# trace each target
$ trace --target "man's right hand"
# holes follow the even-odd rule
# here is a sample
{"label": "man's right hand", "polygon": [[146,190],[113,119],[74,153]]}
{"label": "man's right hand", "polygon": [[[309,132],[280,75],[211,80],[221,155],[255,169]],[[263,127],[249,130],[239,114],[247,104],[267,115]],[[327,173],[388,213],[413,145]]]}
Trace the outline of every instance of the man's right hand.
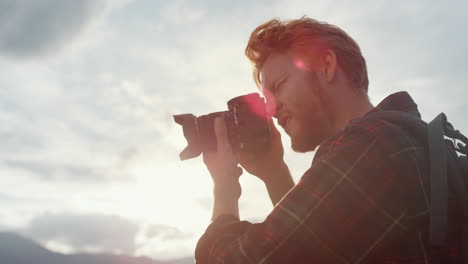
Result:
{"label": "man's right hand", "polygon": [[271,130],[271,140],[268,148],[265,152],[260,154],[256,154],[249,152],[238,151],[237,155],[239,163],[245,170],[251,174],[256,176],[266,183],[270,181],[273,172],[277,171],[280,167],[285,165],[283,160],[284,152],[281,139],[281,135],[275,126],[271,118],[269,122]]}
{"label": "man's right hand", "polygon": [[276,205],[289,190],[294,187],[294,182],[291,176],[288,168],[283,159],[284,153],[281,139],[281,135],[275,126],[272,120],[270,118],[270,126],[272,134],[271,142],[267,151],[259,155],[255,155],[247,152],[238,152],[237,156],[239,163],[246,171],[262,180],[265,184],[273,205]]}

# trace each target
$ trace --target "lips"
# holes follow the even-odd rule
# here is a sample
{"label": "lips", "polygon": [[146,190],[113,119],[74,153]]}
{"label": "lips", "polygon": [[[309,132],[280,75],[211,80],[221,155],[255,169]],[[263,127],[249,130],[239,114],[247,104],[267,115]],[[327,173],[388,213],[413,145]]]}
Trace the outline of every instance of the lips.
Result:
{"label": "lips", "polygon": [[286,127],[288,123],[288,121],[291,119],[287,116],[282,117],[278,118],[278,122],[281,127],[283,127],[283,129],[286,129]]}

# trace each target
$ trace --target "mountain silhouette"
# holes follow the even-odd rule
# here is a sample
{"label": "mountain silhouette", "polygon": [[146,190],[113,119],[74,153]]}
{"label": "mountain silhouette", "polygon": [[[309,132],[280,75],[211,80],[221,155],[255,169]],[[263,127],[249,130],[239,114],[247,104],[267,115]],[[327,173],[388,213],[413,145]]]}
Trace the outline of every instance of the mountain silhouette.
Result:
{"label": "mountain silhouette", "polygon": [[158,261],[145,257],[135,257],[107,254],[87,254],[83,253],[79,254],[62,254],[51,251],[39,245],[35,242],[12,232],[0,232],[0,263],[3,264],[191,264],[195,262],[192,258],[185,258],[177,260],[165,261]]}

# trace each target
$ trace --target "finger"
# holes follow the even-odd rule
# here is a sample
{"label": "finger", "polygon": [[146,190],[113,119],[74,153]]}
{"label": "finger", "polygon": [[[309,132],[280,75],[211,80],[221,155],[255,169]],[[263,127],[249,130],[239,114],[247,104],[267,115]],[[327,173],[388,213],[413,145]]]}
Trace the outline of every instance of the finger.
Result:
{"label": "finger", "polygon": [[227,130],[224,119],[220,117],[216,117],[214,121],[214,128],[217,141],[217,148],[218,152],[223,151],[231,151],[231,147],[230,147],[228,135]]}
{"label": "finger", "polygon": [[271,142],[281,142],[281,134],[272,119],[269,120],[270,134],[271,138]]}
{"label": "finger", "polygon": [[202,155],[204,163],[207,164],[210,162],[211,158],[211,157],[210,153],[206,152],[203,152]]}

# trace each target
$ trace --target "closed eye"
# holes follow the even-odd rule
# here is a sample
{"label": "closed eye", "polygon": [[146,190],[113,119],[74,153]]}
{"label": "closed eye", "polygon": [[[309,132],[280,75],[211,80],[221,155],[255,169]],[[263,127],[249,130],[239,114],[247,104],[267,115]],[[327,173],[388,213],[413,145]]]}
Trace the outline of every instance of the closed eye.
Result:
{"label": "closed eye", "polygon": [[288,77],[286,76],[278,82],[271,88],[271,92],[273,93],[277,93],[285,82],[287,81]]}

